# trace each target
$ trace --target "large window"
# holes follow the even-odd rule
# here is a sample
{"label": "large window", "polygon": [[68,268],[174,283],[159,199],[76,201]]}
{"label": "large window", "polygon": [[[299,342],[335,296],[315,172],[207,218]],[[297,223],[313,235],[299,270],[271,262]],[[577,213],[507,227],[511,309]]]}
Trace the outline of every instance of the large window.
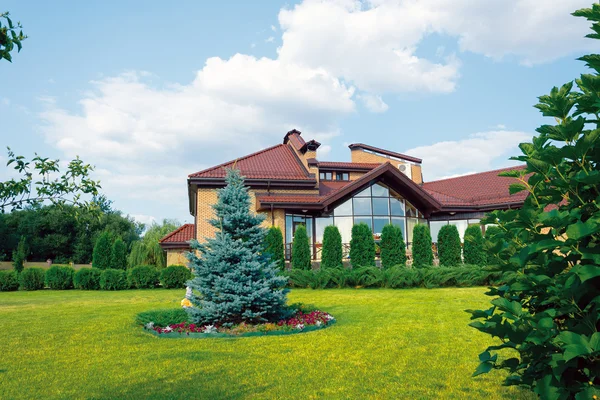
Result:
{"label": "large window", "polygon": [[430,226],[431,234],[433,242],[438,243],[438,238],[439,232],[444,225],[452,224],[456,226],[459,233],[460,239],[462,243],[464,240],[464,234],[469,225],[475,224],[479,224],[481,220],[475,218],[475,219],[446,220],[440,221],[430,221]]}

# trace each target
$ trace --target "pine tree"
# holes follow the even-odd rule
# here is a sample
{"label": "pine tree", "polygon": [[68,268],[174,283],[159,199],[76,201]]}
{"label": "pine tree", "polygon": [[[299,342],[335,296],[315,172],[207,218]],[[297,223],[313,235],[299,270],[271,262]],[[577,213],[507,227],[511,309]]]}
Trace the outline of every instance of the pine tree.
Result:
{"label": "pine tree", "polygon": [[19,273],[24,269],[24,263],[26,260],[28,253],[28,248],[26,242],[26,238],[23,236],[21,236],[17,248],[13,252],[12,261],[13,259],[13,266],[16,272]]}
{"label": "pine tree", "polygon": [[342,262],[343,254],[341,234],[336,226],[331,225],[324,228],[321,262],[321,269],[338,268],[344,267]]}
{"label": "pine tree", "polygon": [[486,261],[486,256],[484,248],[484,242],[481,228],[478,224],[469,225],[469,226],[465,232],[464,239],[464,260],[466,264],[479,265],[484,265]]}
{"label": "pine tree", "polygon": [[413,263],[413,267],[419,268],[432,265],[433,261],[432,242],[429,227],[424,224],[417,224],[413,230],[413,242],[412,247]]}
{"label": "pine tree", "polygon": [[297,269],[311,270],[312,268],[310,249],[309,241],[306,229],[304,225],[301,225],[296,228],[292,245],[292,268]]}
{"label": "pine tree", "polygon": [[389,268],[398,265],[406,265],[406,246],[402,234],[401,228],[395,225],[389,224],[383,227],[380,244],[381,252],[381,264],[383,268]]}
{"label": "pine tree", "polygon": [[216,323],[227,325],[244,322],[253,323],[278,320],[286,315],[287,278],[278,275],[278,266],[263,254],[266,230],[260,226],[265,217],[250,211],[251,200],[243,178],[238,170],[227,170],[226,187],[218,191],[218,201],[213,207],[215,218],[209,221],[216,229],[215,237],[206,239],[206,243],[191,242],[191,246],[194,251],[187,254],[195,277],[189,283],[193,293],[189,297],[193,306],[187,309],[191,321],[195,323]]}
{"label": "pine tree", "polygon": [[443,226],[440,230],[438,236],[438,254],[440,265],[447,266],[456,266],[462,264],[461,253],[461,245],[459,233],[457,227],[454,225],[449,224]]}
{"label": "pine tree", "polygon": [[99,235],[97,239],[93,250],[92,261],[92,265],[94,268],[105,269],[111,268],[111,253],[112,247],[110,234],[108,232],[104,232]]}
{"label": "pine tree", "polygon": [[371,266],[375,266],[375,245],[372,232],[369,226],[364,223],[354,224],[352,229],[350,247],[350,257],[353,268]]}
{"label": "pine tree", "polygon": [[127,251],[125,242],[121,238],[117,238],[114,242],[111,249],[110,268],[117,269],[121,269],[123,270],[127,268]]}
{"label": "pine tree", "polygon": [[281,231],[278,227],[272,226],[268,231],[267,235],[265,239],[265,252],[271,256],[271,260],[276,262],[280,270],[285,270],[285,262],[284,249],[283,236]]}

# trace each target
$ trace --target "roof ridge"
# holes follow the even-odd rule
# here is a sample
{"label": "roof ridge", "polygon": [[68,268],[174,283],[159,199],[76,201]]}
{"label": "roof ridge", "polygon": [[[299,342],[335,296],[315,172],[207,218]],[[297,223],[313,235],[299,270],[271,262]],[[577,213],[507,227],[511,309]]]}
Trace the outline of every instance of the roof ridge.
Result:
{"label": "roof ridge", "polygon": [[348,147],[352,150],[355,148],[360,148],[371,151],[381,154],[401,159],[405,161],[414,162],[420,164],[422,163],[422,159],[412,156],[406,154],[400,153],[382,148],[361,143],[351,143]]}
{"label": "roof ridge", "polygon": [[509,167],[505,167],[492,170],[485,171],[467,174],[448,178],[445,178],[437,180],[425,182],[424,181],[423,185],[426,185],[430,183],[435,183],[440,182],[457,179],[468,177],[485,174],[485,173],[498,172],[506,170],[510,170],[521,169],[525,167],[526,166],[525,164],[521,164],[521,165]]}
{"label": "roof ridge", "polygon": [[188,177],[194,177],[192,176],[215,170],[219,168],[222,168],[228,164],[237,162],[266,152],[274,149],[281,146],[287,146],[284,144],[278,144],[273,146],[272,146],[241,157],[225,162],[220,164],[188,175]]}
{"label": "roof ridge", "polygon": [[195,224],[187,223],[182,225],[178,228],[166,235],[158,241],[161,242],[162,242],[170,238],[184,229],[190,226],[192,226]]}

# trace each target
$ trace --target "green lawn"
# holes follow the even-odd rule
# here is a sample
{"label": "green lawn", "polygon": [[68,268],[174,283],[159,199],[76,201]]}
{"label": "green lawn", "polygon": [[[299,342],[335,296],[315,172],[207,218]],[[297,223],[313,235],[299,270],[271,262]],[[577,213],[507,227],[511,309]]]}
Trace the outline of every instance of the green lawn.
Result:
{"label": "green lawn", "polygon": [[489,337],[467,326],[469,319],[464,309],[486,306],[485,288],[452,289],[376,290],[292,290],[290,301],[313,304],[335,316],[338,322],[331,327],[320,331],[296,335],[226,339],[160,339],[145,333],[133,324],[135,314],[141,311],[161,307],[177,307],[185,290],[143,290],[118,292],[54,291],[0,293],[0,398],[248,398],[262,399],[283,398],[350,398],[461,399],[526,399],[534,397],[517,389],[501,387],[501,373],[471,378],[471,374],[477,365],[477,356],[490,341]]}

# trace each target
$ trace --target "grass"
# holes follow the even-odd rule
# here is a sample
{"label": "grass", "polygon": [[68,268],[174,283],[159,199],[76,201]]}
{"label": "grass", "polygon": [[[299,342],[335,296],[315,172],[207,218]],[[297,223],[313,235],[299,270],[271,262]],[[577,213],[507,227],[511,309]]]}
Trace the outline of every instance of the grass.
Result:
{"label": "grass", "polygon": [[486,307],[485,288],[445,289],[369,290],[292,290],[289,301],[313,304],[335,316],[338,322],[325,330],[296,335],[223,339],[160,339],[145,333],[134,324],[135,315],[144,310],[178,306],[185,290],[142,290],[117,292],[53,291],[0,293],[0,317],[3,339],[0,343],[0,398],[204,398],[255,399],[278,398],[395,398],[418,399],[531,399],[529,393],[501,386],[502,374],[498,372],[474,378],[470,377],[478,363],[477,356],[491,341],[489,337],[467,326],[470,317],[463,310],[469,308]]}

